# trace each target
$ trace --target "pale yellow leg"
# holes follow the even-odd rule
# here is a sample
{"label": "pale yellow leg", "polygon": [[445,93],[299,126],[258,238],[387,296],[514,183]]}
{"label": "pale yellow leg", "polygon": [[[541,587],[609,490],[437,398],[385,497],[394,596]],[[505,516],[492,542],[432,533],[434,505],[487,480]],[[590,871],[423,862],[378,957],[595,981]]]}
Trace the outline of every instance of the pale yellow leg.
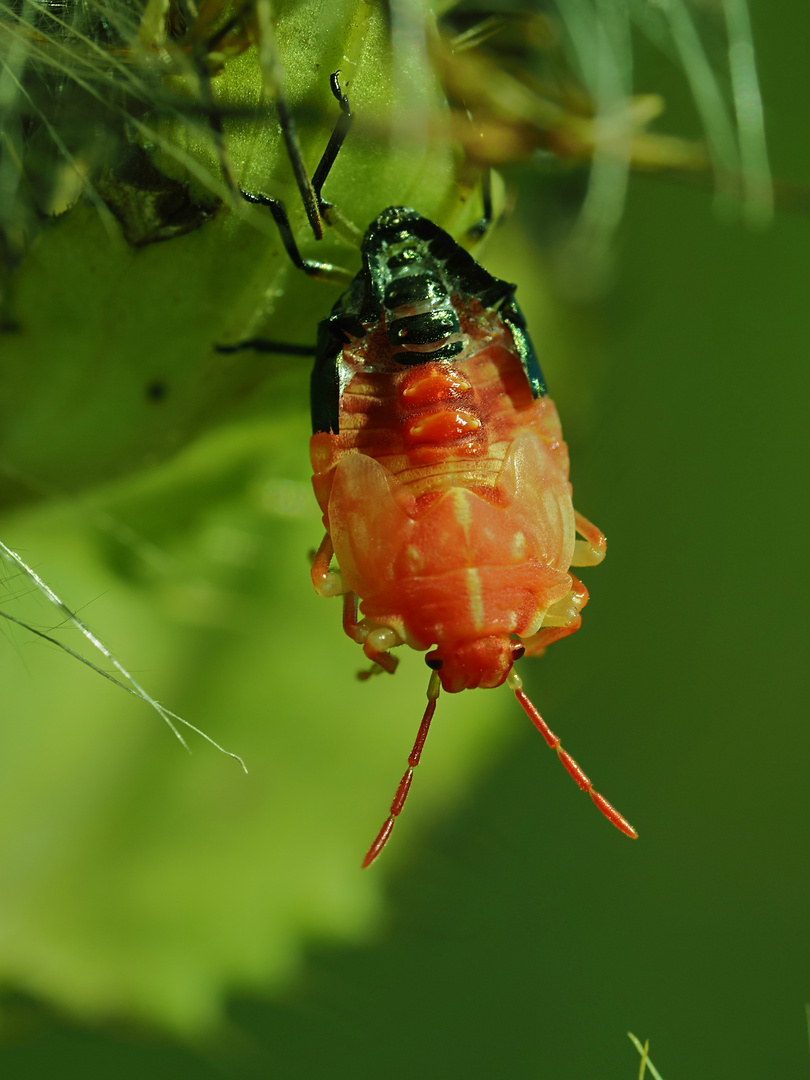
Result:
{"label": "pale yellow leg", "polygon": [[326,533],[313,559],[311,569],[311,578],[313,586],[318,595],[328,598],[345,594],[348,590],[339,569],[331,569],[330,565],[334,552],[330,535]]}
{"label": "pale yellow leg", "polygon": [[572,565],[579,567],[597,565],[604,559],[606,551],[606,538],[600,530],[580,514],[575,511],[575,524],[576,530],[583,539],[575,542]]}
{"label": "pale yellow leg", "polygon": [[549,608],[544,619],[543,625],[537,633],[521,641],[525,648],[525,656],[540,656],[549,645],[576,632],[581,624],[581,611],[588,602],[588,591],[579,579],[572,575],[572,588],[563,598]]}

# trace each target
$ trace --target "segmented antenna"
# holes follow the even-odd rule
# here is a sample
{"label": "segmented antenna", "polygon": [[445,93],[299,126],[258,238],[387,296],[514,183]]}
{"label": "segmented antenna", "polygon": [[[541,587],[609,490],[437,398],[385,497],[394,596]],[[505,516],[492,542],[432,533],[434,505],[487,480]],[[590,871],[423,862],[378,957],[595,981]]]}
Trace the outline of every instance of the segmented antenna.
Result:
{"label": "segmented antenna", "polygon": [[624,834],[633,839],[639,838],[637,832],[621,814],[599,793],[594,789],[590,780],[575,760],[562,748],[560,740],[548,727],[537,709],[524,692],[520,676],[513,669],[507,678],[508,685],[512,688],[519,703],[551,749],[555,750],[563,766],[579,787],[589,795],[594,803],[607,819]]}

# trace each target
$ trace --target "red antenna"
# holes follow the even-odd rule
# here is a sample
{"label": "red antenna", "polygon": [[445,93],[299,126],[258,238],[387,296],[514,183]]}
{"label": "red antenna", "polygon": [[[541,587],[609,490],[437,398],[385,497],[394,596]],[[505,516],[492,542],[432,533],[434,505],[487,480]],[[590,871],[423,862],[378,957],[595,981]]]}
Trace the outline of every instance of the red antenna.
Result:
{"label": "red antenna", "polygon": [[[622,815],[599,793],[594,789],[591,781],[574,759],[562,747],[559,738],[550,730],[537,709],[523,691],[521,677],[512,669],[507,678],[507,683],[514,692],[519,703],[551,749],[555,750],[563,766],[579,787],[588,794],[604,816],[626,836],[636,839],[638,834]],[[363,860],[362,869],[367,868],[378,856],[388,841],[397,818],[402,810],[411,786],[414,770],[419,763],[441,688],[440,678],[437,671],[432,671],[427,691],[428,703],[421,721],[415,741],[408,760],[408,766],[399,784],[387,818]]]}
{"label": "red antenna", "polygon": [[590,795],[591,799],[608,820],[627,836],[634,839],[638,838],[637,832],[621,814],[599,793],[594,789],[591,781],[574,759],[562,748],[560,740],[550,729],[535,706],[524,693],[520,676],[513,669],[507,678],[508,685],[512,688],[519,703],[551,749],[555,750],[563,766],[579,787]]}
{"label": "red antenna", "polygon": [[362,864],[363,869],[367,868],[378,856],[387,842],[396,821],[403,807],[411,785],[414,769],[418,765],[434,712],[441,687],[440,679],[437,671],[432,671],[427,692],[428,702],[412,750],[408,759],[408,766],[398,786],[388,817],[366,855]]}

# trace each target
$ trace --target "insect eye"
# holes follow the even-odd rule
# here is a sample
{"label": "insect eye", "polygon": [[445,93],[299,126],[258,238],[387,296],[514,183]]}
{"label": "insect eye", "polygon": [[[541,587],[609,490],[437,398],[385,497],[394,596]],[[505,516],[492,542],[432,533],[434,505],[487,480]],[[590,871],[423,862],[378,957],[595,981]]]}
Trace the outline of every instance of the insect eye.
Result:
{"label": "insect eye", "polygon": [[516,644],[512,646],[512,658],[513,662],[521,658],[525,653],[525,646],[522,644]]}
{"label": "insect eye", "polygon": [[428,667],[432,670],[437,671],[441,669],[443,665],[443,660],[439,657],[435,651],[426,655],[425,660]]}

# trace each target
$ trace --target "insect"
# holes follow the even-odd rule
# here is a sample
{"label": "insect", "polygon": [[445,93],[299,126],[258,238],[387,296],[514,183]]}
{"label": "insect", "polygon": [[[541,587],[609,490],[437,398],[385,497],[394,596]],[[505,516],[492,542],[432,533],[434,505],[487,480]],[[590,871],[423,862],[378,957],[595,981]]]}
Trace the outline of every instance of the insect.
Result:
{"label": "insect", "polygon": [[[368,226],[362,245],[362,268],[320,327],[311,384],[313,485],[326,532],[310,568],[313,585],[322,597],[343,597],[343,627],[372,663],[371,673],[396,670],[393,649],[404,644],[423,653],[430,671],[425,712],[389,813],[361,865],[368,867],[384,848],[408,795],[442,688],[450,693],[509,684],[527,715],[576,783],[617,828],[633,839],[638,834],[593,786],[523,691],[514,663],[522,656],[535,656],[578,629],[589,593],[569,568],[599,564],[607,549],[603,533],[573,509],[566,445],[512,286],[488,273],[448,234],[411,208],[389,207]],[[312,181],[316,209],[329,215],[320,190],[349,127],[350,107],[334,75],[331,89],[341,105],[341,117]],[[332,267],[301,258],[281,202],[243,192],[245,199],[270,207],[289,255],[298,267],[316,276]],[[286,351],[284,346],[255,339],[233,347]]]}

